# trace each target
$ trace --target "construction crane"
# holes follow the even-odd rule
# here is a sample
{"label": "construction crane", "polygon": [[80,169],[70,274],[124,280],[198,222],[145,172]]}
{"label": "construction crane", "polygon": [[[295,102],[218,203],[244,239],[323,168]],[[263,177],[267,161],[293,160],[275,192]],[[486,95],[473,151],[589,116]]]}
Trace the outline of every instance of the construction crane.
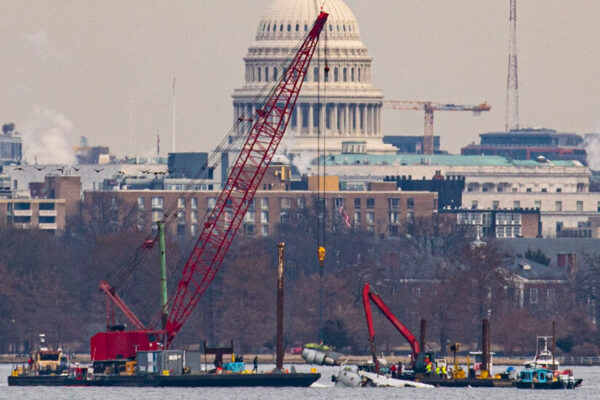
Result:
{"label": "construction crane", "polygon": [[379,372],[379,361],[377,357],[375,345],[375,333],[370,302],[373,301],[383,314],[402,335],[409,342],[411,349],[412,369],[420,372],[423,368],[424,356],[422,350],[416,337],[405,325],[401,323],[377,293],[371,288],[368,282],[363,286],[362,295],[363,305],[365,312],[366,320],[369,333],[369,341],[376,372]]}
{"label": "construction crane", "polygon": [[169,347],[198,302],[216,275],[252,200],[285,132],[293,111],[309,65],[312,59],[322,30],[329,15],[322,10],[282,76],[261,109],[257,110],[252,127],[231,169],[226,182],[210,214],[206,217],[203,228],[185,265],[164,326],[160,329],[144,325],[127,306],[108,282],[102,280],[101,289],[107,296],[107,310],[109,302],[117,306],[135,327],[134,331],[116,330],[97,333],[90,340],[92,361],[103,361],[135,358],[137,351],[164,349]]}
{"label": "construction crane", "polygon": [[434,111],[471,111],[476,115],[484,111],[490,111],[491,107],[487,102],[477,105],[467,105],[445,104],[438,103],[427,101],[399,101],[391,100],[383,102],[383,107],[387,109],[425,111],[424,124],[423,154],[434,154],[434,132],[433,128],[434,124]]}

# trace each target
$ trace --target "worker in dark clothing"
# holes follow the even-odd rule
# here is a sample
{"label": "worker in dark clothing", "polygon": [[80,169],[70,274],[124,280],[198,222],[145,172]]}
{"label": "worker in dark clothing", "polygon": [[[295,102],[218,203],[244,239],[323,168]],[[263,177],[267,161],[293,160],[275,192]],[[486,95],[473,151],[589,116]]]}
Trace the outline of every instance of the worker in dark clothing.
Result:
{"label": "worker in dark clothing", "polygon": [[258,372],[258,358],[256,355],[253,360],[253,372]]}

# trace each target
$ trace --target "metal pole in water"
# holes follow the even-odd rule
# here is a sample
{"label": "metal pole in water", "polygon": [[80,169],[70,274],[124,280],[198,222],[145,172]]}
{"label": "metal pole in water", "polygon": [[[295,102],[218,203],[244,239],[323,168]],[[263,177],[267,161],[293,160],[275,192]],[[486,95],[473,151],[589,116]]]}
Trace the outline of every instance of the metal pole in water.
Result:
{"label": "metal pole in water", "polygon": [[556,330],[555,321],[552,321],[552,353],[553,361],[552,370],[555,371],[556,369],[556,363],[555,359],[556,349]]}
{"label": "metal pole in water", "polygon": [[277,245],[278,249],[278,277],[277,300],[277,344],[276,367],[276,371],[283,371],[283,359],[284,355],[283,348],[283,333],[284,311],[284,251],[285,243],[282,242]]}
{"label": "metal pole in water", "polygon": [[160,260],[161,288],[161,313],[162,329],[165,329],[168,317],[168,312],[167,305],[168,301],[167,288],[166,257],[165,232],[164,221],[160,220],[157,221],[159,241]]}

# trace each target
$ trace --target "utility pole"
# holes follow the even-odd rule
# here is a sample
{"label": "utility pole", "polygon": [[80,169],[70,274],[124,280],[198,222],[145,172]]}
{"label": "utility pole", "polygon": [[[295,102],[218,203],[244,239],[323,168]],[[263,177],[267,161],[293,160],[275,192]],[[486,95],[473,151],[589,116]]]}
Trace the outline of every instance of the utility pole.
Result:
{"label": "utility pole", "polygon": [[505,126],[506,131],[517,130],[519,129],[519,110],[518,87],[518,74],[517,51],[516,9],[516,0],[510,0],[510,10],[509,23],[510,27],[509,40],[508,69],[507,78],[506,107]]}

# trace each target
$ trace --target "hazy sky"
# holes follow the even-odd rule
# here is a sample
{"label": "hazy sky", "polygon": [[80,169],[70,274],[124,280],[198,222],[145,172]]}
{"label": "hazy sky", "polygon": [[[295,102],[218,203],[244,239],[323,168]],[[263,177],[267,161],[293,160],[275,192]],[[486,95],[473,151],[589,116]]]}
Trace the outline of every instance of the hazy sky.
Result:
{"label": "hazy sky", "polygon": [[[91,144],[109,144],[113,153],[151,153],[155,147],[157,130],[161,137],[161,153],[170,152],[172,115],[171,96],[173,75],[177,77],[177,150],[182,151],[208,151],[228,132],[232,122],[232,90],[243,85],[243,58],[254,37],[259,20],[272,0],[113,0],[0,0],[0,48],[3,52],[0,73],[0,123],[12,121],[35,142],[46,135],[62,136],[49,141],[47,146],[78,143],[79,136],[87,136]],[[470,104],[488,101],[493,110],[476,118],[469,113],[437,112],[434,131],[442,136],[442,147],[453,152],[478,139],[477,133],[504,129],[509,0],[345,0],[357,17],[363,40],[374,59],[372,76],[376,87],[382,89],[387,99],[432,101]],[[521,125],[547,127],[581,134],[600,131],[600,0],[520,0],[518,4],[518,43]],[[384,133],[422,134],[424,116],[419,112],[384,111]]]}

